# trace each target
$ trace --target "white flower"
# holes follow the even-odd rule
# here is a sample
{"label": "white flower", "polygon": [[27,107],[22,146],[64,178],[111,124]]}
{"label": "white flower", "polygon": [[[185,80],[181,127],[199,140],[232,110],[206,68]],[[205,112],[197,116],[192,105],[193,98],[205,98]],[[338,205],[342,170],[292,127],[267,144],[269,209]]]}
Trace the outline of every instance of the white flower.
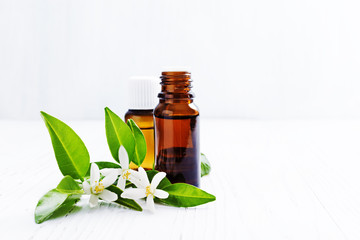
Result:
{"label": "white flower", "polygon": [[138,172],[138,178],[134,178],[130,180],[135,184],[137,188],[131,188],[125,189],[123,193],[122,192],[121,197],[126,198],[134,199],[134,200],[146,197],[146,204],[148,209],[153,212],[155,210],[154,203],[154,197],[157,197],[163,199],[167,198],[170,195],[165,191],[160,189],[156,189],[159,184],[164,177],[166,176],[166,172],[160,172],[156,174],[153,178],[151,184],[149,181],[147,175],[145,171],[142,167],[139,167]]}
{"label": "white flower", "polygon": [[87,194],[91,195],[90,198],[89,203],[90,207],[97,207],[99,198],[108,202],[116,201],[118,197],[116,196],[118,195],[104,188],[111,186],[109,185],[113,184],[116,179],[118,175],[117,172],[112,172],[107,175],[101,180],[100,179],[100,172],[98,167],[96,163],[92,163],[91,167],[90,176],[90,184],[86,181],[83,182],[83,187],[85,194]]}
{"label": "white flower", "polygon": [[126,180],[130,180],[133,178],[137,178],[138,172],[135,171],[129,168],[129,160],[127,152],[123,146],[120,146],[119,153],[119,159],[121,168],[118,173],[120,175],[118,180],[117,187],[121,189],[121,190],[125,190],[126,182]]}

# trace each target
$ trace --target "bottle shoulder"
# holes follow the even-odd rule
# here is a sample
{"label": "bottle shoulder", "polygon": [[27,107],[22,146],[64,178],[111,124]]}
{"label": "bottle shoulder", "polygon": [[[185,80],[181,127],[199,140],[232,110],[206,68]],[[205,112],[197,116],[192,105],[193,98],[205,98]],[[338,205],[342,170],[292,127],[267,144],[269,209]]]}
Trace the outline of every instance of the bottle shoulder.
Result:
{"label": "bottle shoulder", "polygon": [[152,128],[154,127],[153,118],[153,110],[131,110],[131,109],[127,111],[125,115],[125,120],[127,123],[128,119],[133,119],[136,124],[137,124],[139,128]]}
{"label": "bottle shoulder", "polygon": [[175,104],[171,103],[159,103],[155,109],[154,112],[154,116],[157,117],[171,117],[192,116],[198,116],[199,114],[199,110],[197,106],[193,103],[179,103]]}

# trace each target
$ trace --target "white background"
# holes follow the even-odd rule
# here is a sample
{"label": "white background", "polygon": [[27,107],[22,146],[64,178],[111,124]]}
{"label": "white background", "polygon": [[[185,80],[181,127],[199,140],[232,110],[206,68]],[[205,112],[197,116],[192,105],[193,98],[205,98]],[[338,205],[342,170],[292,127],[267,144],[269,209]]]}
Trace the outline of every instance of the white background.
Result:
{"label": "white background", "polygon": [[40,119],[39,111],[44,110],[64,120],[103,119],[103,107],[108,106],[120,114],[126,112],[126,81],[130,75],[148,75],[159,76],[163,66],[182,65],[190,66],[193,74],[196,102],[204,117],[234,117],[256,119],[323,118],[360,118],[360,1],[319,0],[285,1],[281,0],[223,1],[199,0],[179,1],[165,0],[139,1],[109,0],[103,1],[51,0],[0,0],[0,119],[12,119],[25,120]]}

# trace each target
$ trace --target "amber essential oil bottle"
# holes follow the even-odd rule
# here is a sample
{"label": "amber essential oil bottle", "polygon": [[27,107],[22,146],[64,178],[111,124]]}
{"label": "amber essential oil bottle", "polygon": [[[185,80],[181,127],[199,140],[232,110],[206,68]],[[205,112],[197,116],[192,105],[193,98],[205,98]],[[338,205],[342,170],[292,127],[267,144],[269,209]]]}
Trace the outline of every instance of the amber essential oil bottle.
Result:
{"label": "amber essential oil bottle", "polygon": [[[140,77],[131,77],[129,83],[129,109],[125,115],[125,120],[127,123],[128,119],[133,119],[138,126],[141,130],[144,135],[146,142],[147,148],[147,152],[144,160],[141,166],[142,167],[147,170],[153,169],[155,161],[154,148],[154,128],[153,109],[156,104],[156,96],[158,89],[158,83],[156,78],[139,76]],[[134,163],[130,163],[130,168],[137,169],[137,167]]]}
{"label": "amber essential oil bottle", "polygon": [[192,86],[191,74],[187,71],[163,71],[161,78],[161,91],[158,95],[159,99],[159,103],[154,111],[155,129],[155,148],[156,162],[155,166],[157,170],[166,172],[169,180],[173,183],[181,182],[190,184],[199,187],[200,183],[200,160],[199,137],[199,112],[196,106],[193,102],[194,95],[191,91]]}

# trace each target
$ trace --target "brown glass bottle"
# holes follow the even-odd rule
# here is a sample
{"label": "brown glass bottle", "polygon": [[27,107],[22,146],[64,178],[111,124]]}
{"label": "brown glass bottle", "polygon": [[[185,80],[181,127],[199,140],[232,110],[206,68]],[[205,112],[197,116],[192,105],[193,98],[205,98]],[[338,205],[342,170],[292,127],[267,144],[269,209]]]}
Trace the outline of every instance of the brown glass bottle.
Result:
{"label": "brown glass bottle", "polygon": [[166,172],[169,180],[173,183],[182,182],[198,186],[200,185],[200,160],[199,137],[199,112],[193,101],[194,96],[191,90],[191,77],[189,72],[185,71],[168,71],[162,72],[161,81],[161,91],[158,96],[160,100],[154,111],[155,129],[155,148],[156,162],[155,166],[157,170]]}
{"label": "brown glass bottle", "polygon": [[[140,167],[142,167],[147,170],[153,169],[154,165],[154,132],[153,111],[152,109],[148,110],[129,109],[125,115],[125,120],[127,123],[128,119],[133,119],[134,121],[138,126],[141,130],[145,138],[147,147],[147,152],[144,160]],[[133,169],[137,169],[137,167],[134,163],[130,162],[130,168]]]}

